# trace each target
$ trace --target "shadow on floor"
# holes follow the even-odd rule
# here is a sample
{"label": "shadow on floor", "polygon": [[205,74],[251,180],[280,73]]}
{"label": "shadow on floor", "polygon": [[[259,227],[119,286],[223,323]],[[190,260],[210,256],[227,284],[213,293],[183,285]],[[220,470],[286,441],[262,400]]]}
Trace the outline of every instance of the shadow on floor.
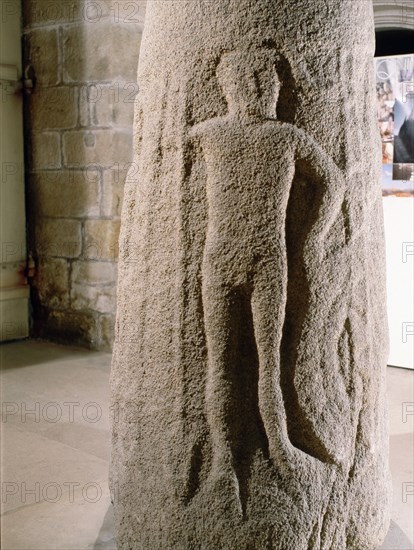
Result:
{"label": "shadow on floor", "polygon": [[98,358],[110,356],[110,354],[103,352],[98,352],[83,348],[72,346],[71,347],[44,341],[38,341],[28,339],[17,342],[1,342],[0,349],[0,368],[3,370],[42,365],[52,362],[79,359],[87,362],[93,357],[97,363]]}
{"label": "shadow on floor", "polygon": [[391,521],[391,525],[385,540],[383,544],[379,550],[413,550],[413,545],[405,534],[397,524],[393,521]]}
{"label": "shadow on floor", "polygon": [[110,505],[106,513],[102,526],[100,530],[97,538],[91,550],[117,550],[117,547],[114,532],[115,532],[114,525],[114,516],[113,507],[114,506]]}

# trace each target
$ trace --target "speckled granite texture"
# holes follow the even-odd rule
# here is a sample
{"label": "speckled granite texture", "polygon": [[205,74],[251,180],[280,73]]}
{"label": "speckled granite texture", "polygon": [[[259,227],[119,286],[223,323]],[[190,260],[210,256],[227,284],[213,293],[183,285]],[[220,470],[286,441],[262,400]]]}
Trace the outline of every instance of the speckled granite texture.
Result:
{"label": "speckled granite texture", "polygon": [[376,126],[373,69],[374,32],[371,2],[342,0],[215,0],[153,0],[148,5],[138,73],[140,91],[135,114],[135,163],[129,174],[122,217],[117,327],[112,373],[112,395],[114,411],[111,475],[119,549],[173,550],[376,550],[384,540],[389,524],[390,490],[384,388],[387,341],[385,311],[383,229],[379,177],[379,138]]}

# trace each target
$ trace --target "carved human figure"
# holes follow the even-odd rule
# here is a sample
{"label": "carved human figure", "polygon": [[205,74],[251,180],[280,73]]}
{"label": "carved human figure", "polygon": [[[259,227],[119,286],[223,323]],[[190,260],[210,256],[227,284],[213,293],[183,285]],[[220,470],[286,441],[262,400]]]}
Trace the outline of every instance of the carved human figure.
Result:
{"label": "carved human figure", "polygon": [[[322,190],[318,218],[308,236],[307,249],[318,248],[341,208],[342,197],[331,189],[330,182],[342,180],[342,176],[336,165],[315,141],[297,126],[276,120],[276,112],[280,83],[275,68],[277,54],[273,50],[259,49],[252,52],[234,51],[223,55],[217,70],[217,76],[228,103],[228,115],[211,119],[196,125],[190,131],[190,136],[199,143],[206,164],[208,223],[202,267],[202,293],[208,356],[208,369],[206,387],[206,406],[213,447],[212,475],[218,477],[232,474],[233,468],[228,404],[232,390],[232,377],[237,374],[237,343],[240,330],[240,302],[247,299],[250,304],[258,356],[258,406],[268,442],[269,457],[274,461],[293,460],[302,452],[291,444],[287,435],[286,415],[280,382],[280,347],[285,310],[288,279],[285,234],[286,213],[292,182],[296,172],[306,166],[306,177]],[[333,462],[340,458],[331,456]],[[246,59],[251,54],[255,59]]]}

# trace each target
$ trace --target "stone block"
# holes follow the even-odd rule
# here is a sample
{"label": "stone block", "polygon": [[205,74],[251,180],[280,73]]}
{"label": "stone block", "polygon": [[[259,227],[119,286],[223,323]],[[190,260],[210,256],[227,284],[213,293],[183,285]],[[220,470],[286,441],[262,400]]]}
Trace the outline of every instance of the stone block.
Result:
{"label": "stone block", "polygon": [[101,83],[86,83],[79,86],[79,100],[80,122],[81,126],[94,126],[102,128],[115,126],[116,127],[128,128],[132,131],[133,116],[135,99],[139,90],[138,84],[134,82],[117,81],[111,84]]}
{"label": "stone block", "polygon": [[104,314],[99,316],[98,323],[98,341],[101,349],[105,351],[111,351],[114,339],[115,329],[115,315]]}
{"label": "stone block", "polygon": [[[97,82],[136,81],[136,57],[139,51],[141,38],[140,28],[136,23],[126,24],[115,24],[109,20],[78,26],[64,28],[63,41],[63,76],[65,82],[88,82],[93,81]],[[125,55],[125,44],[128,44],[128,55]],[[93,55],[85,55],[85,52],[93,52]],[[82,63],[78,62],[81,58]]]}
{"label": "stone block", "polygon": [[62,23],[67,23],[82,22],[85,26],[94,25],[100,22],[109,21],[112,23],[123,23],[143,25],[145,16],[146,0],[89,0],[84,2],[80,0],[28,0],[23,3],[23,11],[24,25],[27,27],[49,25],[56,25]]}
{"label": "stone block", "polygon": [[84,13],[84,4],[78,0],[28,0],[23,3],[23,18],[25,27],[48,25],[56,25],[60,23],[70,23],[82,20]]}
{"label": "stone block", "polygon": [[53,86],[59,84],[60,78],[59,74],[58,39],[58,29],[37,29],[28,32],[23,35],[23,48],[25,63],[33,66],[35,73],[37,90],[42,87]]}
{"label": "stone block", "polygon": [[35,242],[36,252],[38,256],[72,258],[77,258],[81,254],[82,248],[82,243],[81,222],[76,220],[41,218],[37,220],[35,232]]}
{"label": "stone block", "polygon": [[30,209],[35,216],[69,218],[95,216],[99,215],[100,176],[98,172],[75,170],[63,170],[61,171],[45,171],[31,174],[28,192],[30,199]]}
{"label": "stone block", "polygon": [[76,131],[67,131],[63,136],[63,154],[65,166],[87,166],[93,164],[100,168],[109,167],[116,163],[126,163],[130,161],[132,154],[132,134],[128,132],[124,132],[112,130]]}
{"label": "stone block", "polygon": [[138,83],[132,82],[116,82],[109,86],[98,85],[92,90],[91,88],[89,93],[92,124],[98,126],[118,126],[132,129],[135,98],[138,92]]}
{"label": "stone block", "polygon": [[115,313],[116,301],[116,290],[114,284],[112,287],[99,285],[95,286],[88,285],[86,281],[79,284],[73,284],[71,290],[71,307],[76,310],[81,310],[86,309],[96,311],[102,313]]}
{"label": "stone block", "polygon": [[79,91],[78,96],[79,106],[78,104],[79,114],[79,125],[82,127],[89,127],[91,124],[91,118],[90,114],[91,108],[91,98],[95,98],[95,95],[92,95],[98,85],[82,84],[78,89]]}
{"label": "stone block", "polygon": [[89,220],[85,221],[85,230],[83,255],[84,259],[95,260],[99,261],[105,260],[116,261],[118,257],[118,245],[120,222],[113,220],[102,220]]}
{"label": "stone block", "polygon": [[106,217],[118,217],[121,215],[124,191],[124,186],[127,170],[119,168],[121,169],[117,169],[105,170],[103,173],[103,183],[101,205],[102,211],[102,215]]}
{"label": "stone block", "polygon": [[42,132],[38,133],[36,132],[31,134],[31,138],[29,148],[30,165],[33,170],[52,169],[61,168],[61,155],[60,136],[58,132]]}
{"label": "stone block", "polygon": [[66,344],[84,346],[93,349],[99,349],[98,334],[98,328],[95,314],[91,311],[84,311],[80,312],[72,311],[64,311],[50,310],[46,308],[41,308],[37,313],[34,322],[33,333],[35,337],[45,338],[59,343]]}
{"label": "stone block", "polygon": [[62,129],[73,128],[77,125],[78,117],[78,91],[76,87],[62,86],[57,87],[39,88],[28,99],[30,122],[32,130],[36,131],[50,129]]}
{"label": "stone block", "polygon": [[69,265],[67,259],[40,257],[36,263],[36,275],[34,279],[33,285],[37,292],[38,299],[43,306],[52,309],[64,309],[69,306]]}
{"label": "stone block", "polygon": [[111,262],[91,261],[75,261],[72,265],[71,279],[73,284],[82,285],[110,285],[116,283],[117,271],[117,265]]}
{"label": "stone block", "polygon": [[113,117],[114,125],[128,128],[132,127],[134,116],[134,104],[139,91],[139,87],[137,83],[132,81],[123,84],[119,84],[119,93],[117,92],[116,100],[113,104]]}

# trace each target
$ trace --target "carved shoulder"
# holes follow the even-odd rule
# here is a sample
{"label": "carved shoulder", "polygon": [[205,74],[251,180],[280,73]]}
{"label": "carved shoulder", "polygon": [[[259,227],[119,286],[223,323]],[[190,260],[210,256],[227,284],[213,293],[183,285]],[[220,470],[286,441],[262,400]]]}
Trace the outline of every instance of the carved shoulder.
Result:
{"label": "carved shoulder", "polygon": [[296,155],[299,168],[315,173],[328,179],[343,179],[343,173],[334,161],[331,155],[310,135],[302,129],[297,127],[291,126],[296,146]]}

